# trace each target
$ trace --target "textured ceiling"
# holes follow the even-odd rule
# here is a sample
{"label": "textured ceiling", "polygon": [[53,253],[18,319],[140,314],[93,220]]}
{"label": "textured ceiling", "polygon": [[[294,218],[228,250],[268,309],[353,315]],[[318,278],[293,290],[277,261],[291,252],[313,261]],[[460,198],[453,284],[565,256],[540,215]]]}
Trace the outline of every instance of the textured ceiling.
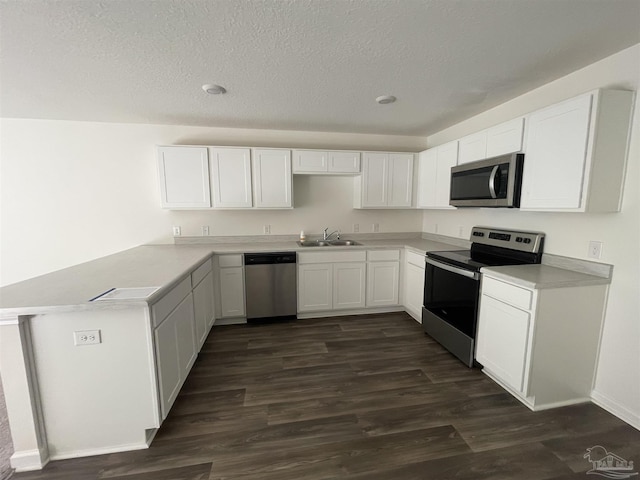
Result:
{"label": "textured ceiling", "polygon": [[[640,43],[640,0],[169,0],[0,0],[0,115],[12,117],[255,128],[420,135],[430,134],[634,44]],[[212,97],[200,90],[204,83],[220,83],[229,93]],[[374,98],[389,94],[399,98],[394,105],[377,105]]]}

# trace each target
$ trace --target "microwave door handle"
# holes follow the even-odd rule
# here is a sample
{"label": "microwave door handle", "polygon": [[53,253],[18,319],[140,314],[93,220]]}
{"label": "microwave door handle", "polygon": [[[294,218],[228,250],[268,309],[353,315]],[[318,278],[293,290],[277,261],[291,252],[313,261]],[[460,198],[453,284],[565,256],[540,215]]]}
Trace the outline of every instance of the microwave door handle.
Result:
{"label": "microwave door handle", "polygon": [[497,196],[495,189],[495,179],[500,167],[499,165],[495,165],[490,175],[489,182],[489,187],[490,193],[492,198],[496,200]]}

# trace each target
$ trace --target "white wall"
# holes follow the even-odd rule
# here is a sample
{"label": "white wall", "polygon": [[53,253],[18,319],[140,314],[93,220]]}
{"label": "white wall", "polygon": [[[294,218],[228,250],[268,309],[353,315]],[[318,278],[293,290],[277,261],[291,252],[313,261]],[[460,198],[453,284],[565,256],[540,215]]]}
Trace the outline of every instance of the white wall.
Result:
{"label": "white wall", "polygon": [[200,235],[202,225],[209,225],[211,235],[229,235],[262,234],[264,224],[270,224],[272,234],[296,234],[302,229],[311,233],[320,232],[325,226],[351,233],[352,223],[359,223],[361,232],[371,231],[373,221],[380,223],[380,231],[421,231],[422,213],[415,211],[357,211],[352,208],[353,177],[296,177],[294,181],[294,211],[168,211],[160,209],[155,153],[155,144],[247,145],[253,146],[327,148],[419,151],[426,147],[426,138],[375,135],[228,129],[176,126],[12,119],[1,119],[0,124],[0,186],[1,190],[0,253],[0,284],[8,284],[89,260],[145,243],[172,243],[171,225],[181,225],[183,235]]}
{"label": "white wall", "polygon": [[[455,211],[424,211],[423,230],[457,236],[461,226],[467,239],[472,225],[483,225],[538,230],[546,232],[545,251],[549,253],[586,259],[588,242],[593,239],[605,242],[600,261],[615,265],[606,315],[594,398],[640,428],[640,102],[636,102],[622,212],[610,214],[579,214],[522,212],[518,210],[462,209]],[[640,45],[636,45],[504,104],[428,137],[429,146],[435,146],[579,94],[599,87],[638,90],[640,82]]]}

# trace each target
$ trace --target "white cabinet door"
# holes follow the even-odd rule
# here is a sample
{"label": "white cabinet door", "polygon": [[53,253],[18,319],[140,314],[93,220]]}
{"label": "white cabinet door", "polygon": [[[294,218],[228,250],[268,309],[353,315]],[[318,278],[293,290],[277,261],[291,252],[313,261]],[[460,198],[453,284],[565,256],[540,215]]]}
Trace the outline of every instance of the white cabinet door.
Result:
{"label": "white cabinet door", "polygon": [[527,147],[524,165],[521,204],[521,209],[577,209],[582,206],[583,188],[592,101],[592,95],[588,94],[535,112],[528,119]]}
{"label": "white cabinet door", "polygon": [[457,163],[459,165],[487,158],[487,131],[483,129],[483,131],[467,136],[459,140],[459,153]]}
{"label": "white cabinet door", "polygon": [[479,362],[492,373],[509,386],[520,393],[525,391],[524,378],[529,354],[527,350],[530,327],[530,314],[486,295],[482,295],[478,323],[477,346],[476,356]]}
{"label": "white cabinet door", "polygon": [[458,142],[456,141],[437,147],[437,164],[436,187],[436,199],[435,206],[438,208],[454,208],[449,205],[450,197],[451,168],[457,165],[458,151]]}
{"label": "white cabinet door", "polygon": [[291,154],[291,150],[259,149],[253,149],[253,171],[254,205],[258,208],[290,208],[293,206],[292,201],[292,185]]}
{"label": "white cabinet door", "polygon": [[391,207],[411,207],[412,203],[413,167],[413,154],[389,154],[388,181],[388,200],[387,205]]}
{"label": "white cabinet door", "polygon": [[524,127],[524,117],[520,117],[515,119],[495,126],[487,130],[486,158],[522,151],[522,147]]}
{"label": "white cabinet door", "polygon": [[214,296],[213,273],[209,272],[205,277],[193,290],[194,312],[195,316],[196,334],[197,344],[198,348],[202,347],[212,325],[214,318]]}
{"label": "white cabinet door", "polygon": [[195,362],[198,350],[196,346],[195,319],[194,312],[193,297],[191,292],[176,309],[175,313],[180,310],[178,325],[178,352],[179,364],[181,371],[182,383],[185,380],[191,368]]}
{"label": "white cabinet door", "polygon": [[362,207],[386,207],[388,202],[389,155],[384,153],[364,153],[363,161],[362,184]]}
{"label": "white cabinet door", "polygon": [[333,269],[331,264],[304,264],[298,266],[298,312],[307,312],[329,310],[333,309],[333,303],[332,299],[333,293]]}
{"label": "white cabinet door", "polygon": [[373,262],[367,264],[367,291],[366,304],[368,307],[389,306],[398,304],[398,292],[399,266],[399,262]]}
{"label": "white cabinet door", "polygon": [[328,172],[328,161],[329,159],[328,152],[324,151],[308,150],[293,150],[293,173]]}
{"label": "white cabinet door", "polygon": [[419,174],[418,183],[417,208],[430,208],[435,206],[436,202],[436,190],[437,168],[437,148],[433,148],[419,153],[418,162],[419,160],[418,170]]}
{"label": "white cabinet door", "polygon": [[220,148],[216,147],[211,149],[212,161],[212,168],[213,202],[215,208],[252,208],[251,179],[251,154],[249,148]]}
{"label": "white cabinet door", "polygon": [[190,293],[162,322],[154,331],[160,394],[162,418],[166,417],[177,396],[196,357],[197,353],[195,343],[193,299]]}
{"label": "white cabinet door", "polygon": [[244,288],[243,267],[228,267],[224,268],[220,268],[219,275],[220,278],[221,314],[222,318],[237,317],[241,317],[245,315],[245,299]]}
{"label": "white cabinet door", "polygon": [[421,319],[421,315],[423,303],[424,289],[425,269],[409,263],[405,263],[404,288],[405,307],[411,312],[416,319]]}
{"label": "white cabinet door", "polygon": [[348,152],[330,151],[328,154],[328,172],[335,173],[360,173],[360,152]]}
{"label": "white cabinet door", "polygon": [[211,207],[209,179],[209,168],[207,151],[206,147],[180,147],[179,146],[158,147],[158,163],[162,208],[206,208]]}
{"label": "white cabinet door", "polygon": [[339,263],[333,264],[333,309],[363,308],[365,305],[365,284],[366,278],[365,276],[366,266],[365,262],[359,263]]}
{"label": "white cabinet door", "polygon": [[163,419],[166,417],[178,394],[181,386],[181,370],[178,358],[178,318],[169,316],[154,331],[156,354],[156,361],[160,395],[161,410]]}

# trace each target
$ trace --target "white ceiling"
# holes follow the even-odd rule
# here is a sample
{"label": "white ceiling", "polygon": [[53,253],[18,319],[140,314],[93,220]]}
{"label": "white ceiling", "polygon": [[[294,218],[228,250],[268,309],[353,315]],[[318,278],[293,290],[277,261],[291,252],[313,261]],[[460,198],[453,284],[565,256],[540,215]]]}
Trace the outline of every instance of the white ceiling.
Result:
{"label": "white ceiling", "polygon": [[[640,43],[640,0],[110,0],[0,0],[0,112],[3,117],[12,117],[277,129],[420,135],[430,134],[634,44]],[[212,97],[200,90],[204,83],[220,83],[229,93]],[[374,98],[389,94],[399,98],[394,105],[377,105]]]}

